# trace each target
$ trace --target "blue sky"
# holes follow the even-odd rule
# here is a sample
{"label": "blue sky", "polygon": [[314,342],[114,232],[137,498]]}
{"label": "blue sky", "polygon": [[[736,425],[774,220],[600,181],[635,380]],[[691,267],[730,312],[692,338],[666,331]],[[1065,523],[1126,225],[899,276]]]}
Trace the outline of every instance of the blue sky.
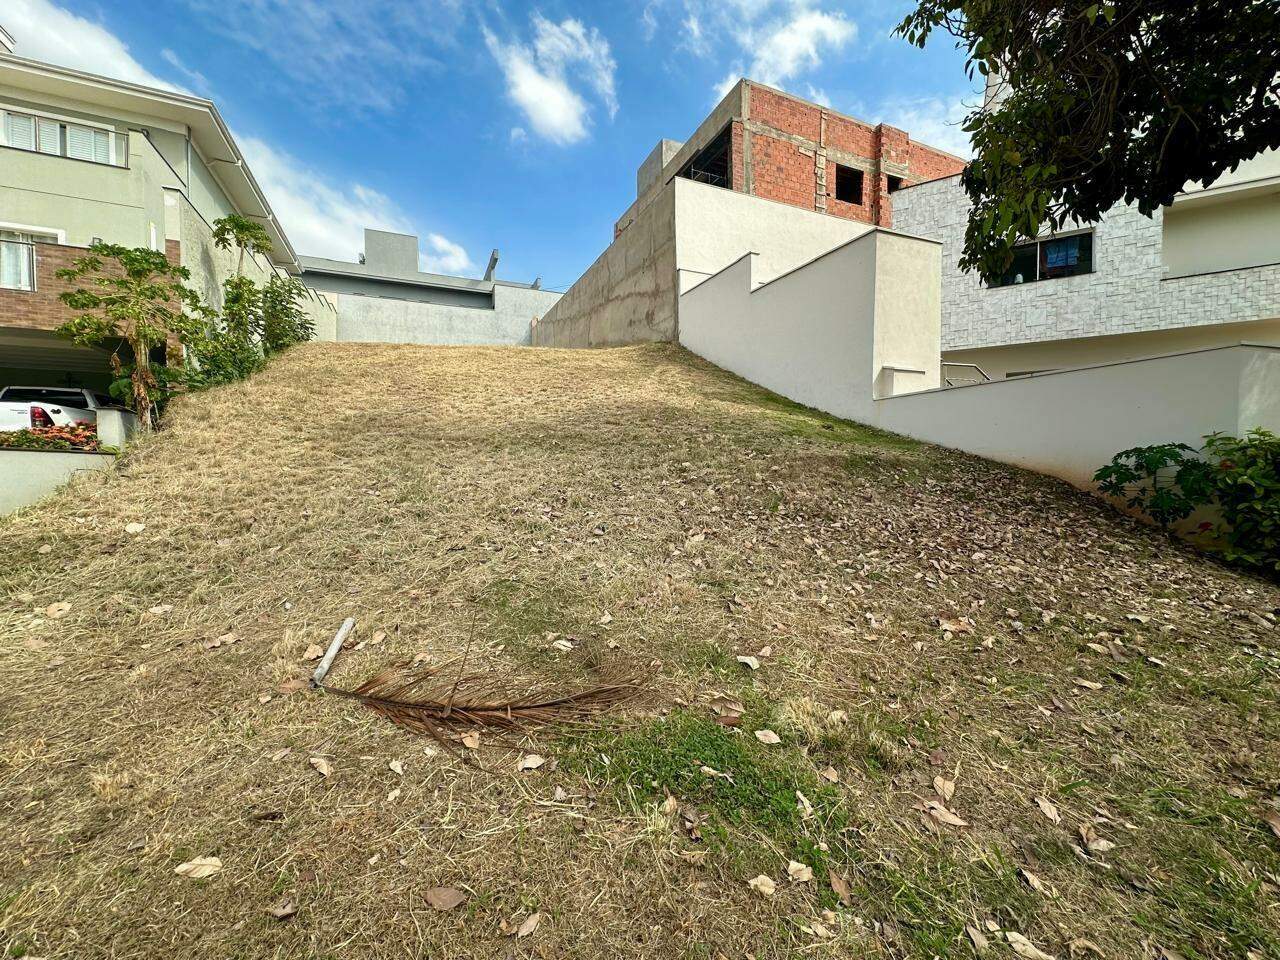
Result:
{"label": "blue sky", "polygon": [[911,4],[892,0],[620,0],[605,4],[556,0],[538,3],[450,0],[5,0],[0,19],[19,41],[16,53],[134,81],[180,88],[216,100],[298,252],[354,260],[365,224],[419,234],[424,268],[477,275],[495,245],[503,250],[499,276],[564,289],[598,256],[612,236],[612,224],[634,198],[635,169],[659,138],[684,139],[703,119],[727,84],[745,74],[863,119],[893,123],[919,139],[959,153],[967,150],[957,122],[978,98],[948,37],[937,37],[923,53],[890,34]]}

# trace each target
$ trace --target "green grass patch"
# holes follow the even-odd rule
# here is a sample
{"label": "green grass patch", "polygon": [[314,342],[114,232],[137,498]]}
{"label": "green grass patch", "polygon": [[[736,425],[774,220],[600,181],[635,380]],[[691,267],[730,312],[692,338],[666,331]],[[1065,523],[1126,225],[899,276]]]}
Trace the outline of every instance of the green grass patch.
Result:
{"label": "green grass patch", "polygon": [[[787,745],[763,746],[749,732],[768,723],[764,718],[747,714],[740,733],[720,726],[711,719],[685,710],[632,730],[605,729],[576,742],[567,764],[593,779],[608,782],[638,807],[670,795],[695,806],[705,819],[701,828],[705,840],[745,868],[777,874],[779,862],[757,842],[762,834],[784,856],[810,864],[818,877],[825,877],[829,860],[846,861],[850,857],[848,812],[838,791],[820,782],[809,764]],[[815,811],[808,819],[801,812],[796,792],[803,793]],[[707,775],[701,768],[708,767],[726,776]]]}

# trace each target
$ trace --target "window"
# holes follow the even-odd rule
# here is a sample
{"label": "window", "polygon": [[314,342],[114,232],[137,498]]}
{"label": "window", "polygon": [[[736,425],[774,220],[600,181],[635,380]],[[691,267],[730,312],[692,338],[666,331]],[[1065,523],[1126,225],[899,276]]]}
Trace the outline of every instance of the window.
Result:
{"label": "window", "polygon": [[863,202],[863,171],[836,164],[835,198],[840,201],[860,206]]}
{"label": "window", "polygon": [[892,193],[896,192],[903,187],[903,177],[892,175],[887,175],[887,192]]}
{"label": "window", "polygon": [[34,248],[30,243],[15,239],[10,239],[13,235],[0,231],[0,288],[19,290],[34,290]]}
{"label": "window", "polygon": [[0,108],[0,145],[14,148],[108,165],[124,165],[124,159],[127,155],[127,137],[107,128],[8,110]]}
{"label": "window", "polygon": [[730,127],[726,127],[706,147],[693,157],[677,175],[681,177],[715,186],[727,188],[731,188],[731,172],[730,168],[732,143]]}
{"label": "window", "polygon": [[78,390],[63,390],[47,388],[31,388],[9,387],[3,393],[3,401],[22,403],[46,403],[52,405],[82,409],[88,409],[88,402],[83,392]]}
{"label": "window", "polygon": [[1093,232],[1087,232],[1063,237],[1051,238],[1014,247],[1013,260],[1008,270],[992,286],[1006,286],[1089,273],[1093,272]]}
{"label": "window", "polygon": [[57,243],[60,238],[55,234],[20,232],[16,229],[8,229],[0,228],[0,288],[31,291],[35,289],[35,270],[34,243],[41,242]]}

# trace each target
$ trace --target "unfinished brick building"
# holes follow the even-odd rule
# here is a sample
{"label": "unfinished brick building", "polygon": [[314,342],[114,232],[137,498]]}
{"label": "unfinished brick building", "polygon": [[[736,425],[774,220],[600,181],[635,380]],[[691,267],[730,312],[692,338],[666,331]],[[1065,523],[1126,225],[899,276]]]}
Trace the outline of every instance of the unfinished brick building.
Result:
{"label": "unfinished brick building", "polygon": [[871,125],[750,80],[738,83],[685,143],[663,140],[640,167],[637,179],[637,201],[615,224],[615,237],[629,225],[663,185],[678,176],[826,214],[885,227],[892,227],[892,194],[902,186],[952,175],[964,169],[965,160],[911,139],[908,133],[884,124]]}
{"label": "unfinished brick building", "polygon": [[864,123],[744,78],[735,85],[685,143],[663,139],[637,170],[636,200],[615,224],[613,242],[534,328],[533,341],[536,345],[578,347],[678,339],[680,297],[695,285],[749,253],[757,254],[759,275],[780,276],[872,229],[892,227],[893,194],[901,187],[961,172],[966,161],[911,139],[907,132],[889,126]]}

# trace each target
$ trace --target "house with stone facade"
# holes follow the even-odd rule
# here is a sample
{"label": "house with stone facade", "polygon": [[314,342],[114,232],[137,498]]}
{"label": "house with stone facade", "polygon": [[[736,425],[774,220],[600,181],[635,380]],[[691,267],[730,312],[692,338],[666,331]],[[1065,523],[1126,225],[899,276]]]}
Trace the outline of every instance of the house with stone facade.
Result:
{"label": "house with stone facade", "polygon": [[[222,281],[235,270],[236,255],[213,246],[212,224],[232,212],[261,223],[273,242],[271,255],[245,258],[244,272],[260,283],[273,274],[301,274],[299,259],[214,103],[198,97],[126,83],[15,56],[9,43],[0,47],[0,383],[104,388],[110,380],[107,352],[71,344],[53,333],[72,313],[58,298],[66,286],[54,274],[83,253],[94,240],[162,251],[191,272],[191,285],[213,308],[221,307]],[[334,310],[325,299],[311,295],[304,303],[322,336],[332,336]]]}

